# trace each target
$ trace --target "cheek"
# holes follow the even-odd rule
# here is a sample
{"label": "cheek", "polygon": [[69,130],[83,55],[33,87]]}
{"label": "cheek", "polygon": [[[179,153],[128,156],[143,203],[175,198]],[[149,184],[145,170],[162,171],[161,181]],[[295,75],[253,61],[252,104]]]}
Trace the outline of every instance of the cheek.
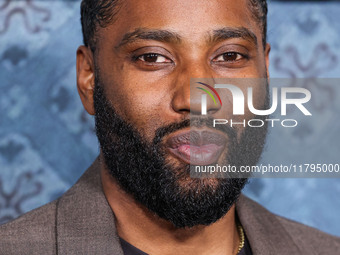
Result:
{"label": "cheek", "polygon": [[[241,108],[237,108],[236,100],[230,90],[226,88],[222,89],[217,89],[219,94],[221,97],[223,104],[222,108],[214,115],[214,119],[223,119],[228,121],[228,125],[230,125],[231,121],[236,124],[232,125],[237,131],[239,138],[245,126],[250,119],[254,119],[255,115],[251,112],[248,106],[248,98],[252,97],[252,101],[250,102],[254,108],[258,110],[263,109],[266,101],[267,87],[268,86],[265,78],[246,78],[244,79],[229,79],[225,80],[219,83],[234,85],[236,90],[236,88],[242,91],[243,97],[241,100],[237,100],[238,102],[243,101],[243,108],[244,114],[233,114],[233,110],[238,110]],[[252,96],[248,92],[248,88],[252,88]]]}
{"label": "cheek", "polygon": [[109,98],[113,106],[119,115],[126,121],[134,126],[139,132],[143,136],[150,142],[154,137],[156,129],[164,125],[167,121],[164,112],[167,107],[169,99],[167,95],[161,96],[165,93],[157,92],[151,89],[146,89],[129,86],[125,83],[125,86],[120,88],[109,94]]}
{"label": "cheek", "polygon": [[130,102],[130,103],[126,108],[126,112],[128,120],[133,123],[140,133],[142,135],[150,142],[154,138],[155,132],[159,127],[163,126],[166,122],[166,117],[163,113],[166,106],[166,100],[161,100],[162,98],[152,94],[146,93],[141,95],[139,94],[134,97]]}
{"label": "cheek", "polygon": [[[251,102],[252,106],[256,109],[263,109],[266,97],[267,91],[267,83],[265,78],[247,78],[243,79],[224,79],[223,82],[218,83],[234,85],[235,89],[234,94],[227,88],[221,88],[217,89],[223,103],[221,110],[216,113],[216,118],[230,118],[239,120],[242,119],[249,119],[255,115],[249,110],[248,103],[248,98],[251,98]],[[233,115],[233,110],[239,110],[236,102],[241,102],[243,101],[243,106],[244,114],[240,115]],[[237,92],[240,91],[242,92],[241,100]],[[252,94],[249,93],[248,88],[252,88]]]}
{"label": "cheek", "polygon": [[254,85],[252,87],[252,95],[250,95],[247,91],[246,93],[247,96],[245,100],[246,100],[245,104],[246,104],[247,115],[251,117],[254,117],[254,114],[250,112],[248,105],[248,97],[249,98],[252,100],[249,103],[251,105],[256,109],[258,110],[262,109],[263,111],[266,100],[267,92],[267,87],[268,85],[266,79],[257,79],[254,81]]}
{"label": "cheek", "polygon": [[[104,68],[110,65],[107,63],[101,67],[101,68],[105,74],[102,78],[103,83],[107,97],[118,114],[126,121],[134,126],[148,141],[152,141],[156,129],[168,122],[166,119],[166,112],[168,112],[171,99],[171,96],[169,92],[171,84],[169,81],[143,73],[136,72],[123,63],[111,66],[110,70]],[[107,61],[105,58],[103,62]]]}

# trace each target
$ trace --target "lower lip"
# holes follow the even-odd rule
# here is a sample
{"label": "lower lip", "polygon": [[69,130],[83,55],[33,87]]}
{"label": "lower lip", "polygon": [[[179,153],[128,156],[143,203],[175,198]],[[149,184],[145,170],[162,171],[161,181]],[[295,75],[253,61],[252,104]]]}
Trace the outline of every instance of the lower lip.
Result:
{"label": "lower lip", "polygon": [[220,146],[215,144],[208,144],[200,146],[196,146],[187,144],[183,145],[178,146],[180,147],[175,148],[171,148],[170,151],[171,153],[183,161],[188,164],[197,165],[208,165],[216,163],[220,156],[223,150],[224,146]]}

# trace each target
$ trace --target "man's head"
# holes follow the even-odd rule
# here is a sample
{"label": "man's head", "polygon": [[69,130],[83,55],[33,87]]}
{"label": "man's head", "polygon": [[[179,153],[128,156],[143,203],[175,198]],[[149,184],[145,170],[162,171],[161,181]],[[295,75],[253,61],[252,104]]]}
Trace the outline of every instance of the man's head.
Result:
{"label": "man's head", "polygon": [[[83,0],[81,4],[81,22],[82,26],[83,38],[84,45],[90,47],[93,51],[96,46],[96,30],[101,27],[103,28],[113,22],[119,10],[124,2],[124,0]],[[267,32],[267,0],[248,0],[248,7],[259,24],[262,29],[263,43],[264,47],[266,46]]]}
{"label": "man's head", "polygon": [[[105,163],[109,171],[123,189],[133,196],[136,200],[161,217],[168,220],[178,227],[192,226],[214,222],[226,214],[239,195],[246,181],[245,179],[196,179],[190,178],[188,161],[172,151],[174,143],[185,148],[185,140],[194,127],[198,133],[207,128],[206,123],[209,119],[203,120],[197,117],[200,107],[200,102],[190,99],[190,78],[267,78],[269,46],[265,44],[266,7],[265,1],[203,0],[188,1],[178,0],[169,1],[147,0],[121,0],[119,1],[82,1],[82,21],[85,46],[81,46],[77,52],[77,77],[78,89],[85,109],[96,118],[96,130]],[[255,164],[261,153],[265,136],[265,129],[228,129],[212,130],[207,140],[216,140],[218,136],[227,141],[227,145],[218,156],[216,162],[235,164]],[[268,102],[267,86],[254,85],[254,103],[257,108],[265,107]],[[209,117],[226,118],[225,114],[229,110],[208,102]],[[245,120],[254,117],[249,110],[244,115]]]}

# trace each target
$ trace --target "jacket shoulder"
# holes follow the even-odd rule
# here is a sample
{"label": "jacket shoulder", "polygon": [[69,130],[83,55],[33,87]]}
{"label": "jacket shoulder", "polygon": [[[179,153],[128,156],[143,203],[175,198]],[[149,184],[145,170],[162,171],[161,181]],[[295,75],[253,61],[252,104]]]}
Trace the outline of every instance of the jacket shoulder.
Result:
{"label": "jacket shoulder", "polygon": [[56,210],[58,199],[37,209],[33,210],[10,222],[0,226],[0,254],[4,254],[8,255],[13,254],[55,254],[56,246],[55,224],[56,218]]}
{"label": "jacket shoulder", "polygon": [[272,213],[256,202],[243,195],[241,195],[236,203],[236,211],[246,234],[252,250],[254,254],[308,254],[312,255],[331,254],[340,254],[340,238],[325,233],[321,231],[294,221]]}
{"label": "jacket shoulder", "polygon": [[286,232],[290,234],[295,242],[295,243],[299,244],[303,247],[309,247],[313,250],[319,254],[336,254],[340,253],[340,238],[326,233],[314,228],[294,221],[280,216],[275,216],[284,228],[285,228]]}

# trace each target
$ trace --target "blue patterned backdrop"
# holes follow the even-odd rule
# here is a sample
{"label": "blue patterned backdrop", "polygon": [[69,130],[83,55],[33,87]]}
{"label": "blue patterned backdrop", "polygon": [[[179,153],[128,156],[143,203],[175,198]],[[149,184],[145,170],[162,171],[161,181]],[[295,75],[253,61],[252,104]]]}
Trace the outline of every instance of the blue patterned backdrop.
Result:
{"label": "blue patterned backdrop", "polygon": [[[77,48],[82,42],[79,11],[79,1],[0,0],[0,170],[0,223],[6,222],[32,209],[42,205],[58,197],[74,183],[95,158],[99,151],[97,141],[93,131],[93,119],[84,112],[76,90],[75,53]],[[319,3],[270,2],[269,7],[268,27],[269,41],[272,46],[270,72],[272,77],[302,78],[311,77],[340,77],[340,4],[335,2]],[[318,228],[330,233],[340,236],[340,179],[253,179],[246,189],[245,193],[271,210],[276,213]],[[340,155],[339,149],[340,139],[338,133],[340,128],[338,120],[334,128],[327,133],[335,149],[335,155]],[[273,144],[282,146],[294,138],[285,133],[285,139],[275,140],[272,133],[267,149]],[[322,160],[325,155],[316,149],[313,156]],[[294,149],[303,151],[307,144],[301,143]],[[272,157],[271,152],[267,150],[264,155],[264,160]],[[332,115],[339,119],[339,111],[333,111]],[[308,133],[312,137],[317,135],[312,129]],[[338,110],[340,105],[339,100],[335,102]],[[318,148],[319,138],[313,146]]]}

